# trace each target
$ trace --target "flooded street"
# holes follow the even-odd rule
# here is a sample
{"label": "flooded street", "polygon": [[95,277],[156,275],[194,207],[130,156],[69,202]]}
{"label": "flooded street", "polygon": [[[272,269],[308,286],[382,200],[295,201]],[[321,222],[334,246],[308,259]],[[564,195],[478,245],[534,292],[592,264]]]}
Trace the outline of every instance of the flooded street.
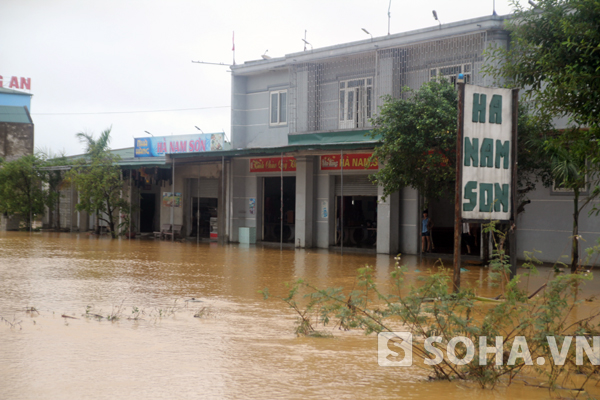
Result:
{"label": "flooded street", "polygon": [[[385,368],[377,365],[377,336],[333,330],[334,339],[298,338],[294,333],[296,317],[283,301],[272,298],[265,301],[257,291],[267,286],[274,297],[286,294],[284,283],[303,277],[320,287],[331,286],[352,287],[357,268],[368,264],[373,265],[377,279],[383,284],[394,267],[394,258],[386,255],[337,253],[318,250],[300,250],[234,245],[178,243],[147,240],[110,240],[81,234],[53,233],[0,233],[0,315],[6,320],[0,324],[0,399],[244,399],[289,399],[428,398],[462,399],[466,396],[488,399],[510,398],[523,399],[549,398],[547,390],[527,387],[520,383],[494,390],[479,390],[463,383],[427,382],[427,371],[419,367]],[[468,265],[464,282],[473,284],[483,277],[483,269]],[[115,322],[82,317],[87,312],[104,316],[121,315]],[[404,257],[414,279],[418,258]],[[481,287],[478,293],[485,296],[495,292],[493,288]],[[423,272],[434,262],[426,259],[426,264],[418,267]],[[25,312],[33,306],[37,311]]]}

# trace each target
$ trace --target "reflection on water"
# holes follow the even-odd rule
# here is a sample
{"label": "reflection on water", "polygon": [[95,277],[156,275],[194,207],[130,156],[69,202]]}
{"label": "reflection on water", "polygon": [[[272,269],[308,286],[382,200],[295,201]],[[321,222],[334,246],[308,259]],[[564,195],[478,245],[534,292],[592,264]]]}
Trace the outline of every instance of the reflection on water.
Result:
{"label": "reflection on water", "polygon": [[[318,286],[352,286],[357,267],[373,264],[376,279],[383,284],[394,267],[394,258],[386,255],[345,254],[316,250],[299,250],[262,247],[132,240],[113,241],[84,234],[56,234],[0,233],[0,317],[18,324],[13,330],[7,322],[0,325],[0,399],[132,399],[261,398],[345,399],[364,398],[464,398],[466,385],[462,384],[426,381],[427,372],[419,368],[384,368],[377,365],[376,337],[353,332],[334,331],[335,339],[297,338],[293,333],[295,317],[283,302],[275,300],[264,301],[257,290],[268,287],[273,295],[284,295],[284,282],[303,277]],[[548,392],[518,384],[494,391],[471,389],[467,394],[483,398],[547,398]],[[464,275],[463,285],[473,285],[481,295],[491,295],[496,289],[476,282],[484,277],[485,271],[473,265]],[[121,318],[116,322],[81,317],[87,310],[106,316],[121,306]],[[427,259],[417,266],[422,273],[433,266],[434,260]],[[406,256],[403,260],[414,271],[420,259]],[[25,312],[26,307],[35,307],[39,312]],[[544,279],[540,277],[530,284],[532,288]],[[204,318],[193,318],[199,311],[205,312]],[[411,272],[409,281],[414,281],[418,273]],[[69,315],[79,319],[65,319],[60,315]],[[193,297],[202,302],[185,302]],[[136,315],[142,318],[134,320],[126,318]]]}

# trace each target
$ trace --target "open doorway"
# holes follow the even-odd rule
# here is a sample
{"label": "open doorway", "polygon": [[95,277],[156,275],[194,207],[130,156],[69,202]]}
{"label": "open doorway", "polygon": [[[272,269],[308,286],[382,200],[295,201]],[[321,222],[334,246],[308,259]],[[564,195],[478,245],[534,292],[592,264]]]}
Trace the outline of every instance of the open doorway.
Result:
{"label": "open doorway", "polygon": [[198,234],[202,238],[210,238],[211,228],[211,218],[216,220],[218,212],[218,198],[203,198],[193,197],[192,202],[193,202],[192,215],[192,230],[190,236],[195,238]]}
{"label": "open doorway", "polygon": [[157,230],[155,226],[156,197],[155,193],[142,193],[140,200],[140,232],[153,232]]}
{"label": "open doorway", "polygon": [[[266,242],[276,242],[293,243],[295,235],[295,211],[296,181],[296,177],[283,177],[283,189],[282,186],[282,178],[278,177],[265,177],[263,184],[263,231],[262,240]],[[282,203],[283,196],[283,222],[281,209]]]}
{"label": "open doorway", "polygon": [[343,242],[344,247],[371,248],[376,247],[377,235],[377,196],[336,196],[336,240],[335,245],[338,246]]}

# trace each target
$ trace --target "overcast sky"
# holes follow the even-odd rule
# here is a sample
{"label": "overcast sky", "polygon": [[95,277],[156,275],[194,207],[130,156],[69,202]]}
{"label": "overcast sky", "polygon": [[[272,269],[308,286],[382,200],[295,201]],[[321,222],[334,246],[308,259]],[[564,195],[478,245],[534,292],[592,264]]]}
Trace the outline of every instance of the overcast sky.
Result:
{"label": "overcast sky", "polygon": [[[1,0],[0,5],[0,73],[7,88],[11,76],[31,78],[32,114],[35,125],[35,148],[78,155],[84,149],[75,137],[76,132],[98,133],[112,125],[112,148],[132,147],[134,137],[146,136],[145,130],[156,136],[197,133],[196,125],[206,133],[223,131],[230,136],[231,81],[227,67],[191,63],[191,60],[232,63],[232,35],[235,30],[236,63],[258,59],[264,53],[276,57],[304,50],[302,39],[307,29],[307,41],[317,48],[369,38],[360,28],[366,28],[374,37],[387,35],[389,0],[304,0],[300,1],[234,0],[147,0],[139,1],[117,0]],[[438,25],[431,14],[435,9],[442,24],[489,15],[493,12],[493,0],[391,0],[391,34]],[[496,0],[496,12],[501,15],[511,13],[510,0]]]}

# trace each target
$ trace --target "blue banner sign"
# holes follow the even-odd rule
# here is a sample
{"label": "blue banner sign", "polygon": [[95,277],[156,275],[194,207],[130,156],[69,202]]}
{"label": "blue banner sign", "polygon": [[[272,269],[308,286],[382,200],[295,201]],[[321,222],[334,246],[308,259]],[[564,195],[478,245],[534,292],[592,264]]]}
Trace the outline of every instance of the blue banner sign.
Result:
{"label": "blue banner sign", "polygon": [[224,133],[214,133],[210,134],[202,134],[182,135],[158,137],[154,137],[134,138],[134,153],[135,157],[158,157],[166,154],[185,153],[195,153],[202,152],[223,150],[224,142]]}

